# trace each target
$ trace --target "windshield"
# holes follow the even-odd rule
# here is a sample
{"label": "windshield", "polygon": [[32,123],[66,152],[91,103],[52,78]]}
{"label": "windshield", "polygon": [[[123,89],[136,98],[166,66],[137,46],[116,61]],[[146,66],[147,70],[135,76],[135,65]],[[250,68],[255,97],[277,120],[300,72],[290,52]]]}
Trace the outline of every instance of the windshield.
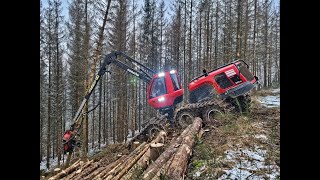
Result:
{"label": "windshield", "polygon": [[244,63],[239,63],[237,66],[237,67],[242,75],[248,80],[246,81],[251,81],[255,78],[254,77]]}
{"label": "windshield", "polygon": [[219,85],[220,87],[224,89],[229,87],[233,85],[233,84],[227,77],[224,72],[221,73],[215,76],[215,80]]}
{"label": "windshield", "polygon": [[150,98],[153,98],[167,93],[166,90],[165,81],[164,77],[160,77],[162,78],[155,78],[151,86],[150,94]]}

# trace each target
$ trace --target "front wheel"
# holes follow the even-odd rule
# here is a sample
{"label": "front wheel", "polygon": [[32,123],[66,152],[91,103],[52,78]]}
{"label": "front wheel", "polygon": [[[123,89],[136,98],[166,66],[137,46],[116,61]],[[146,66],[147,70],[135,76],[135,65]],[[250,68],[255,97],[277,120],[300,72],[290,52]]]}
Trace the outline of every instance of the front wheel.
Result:
{"label": "front wheel", "polygon": [[183,112],[179,115],[178,119],[178,123],[181,128],[185,128],[190,124],[192,124],[194,117],[194,115],[192,113],[188,112]]}

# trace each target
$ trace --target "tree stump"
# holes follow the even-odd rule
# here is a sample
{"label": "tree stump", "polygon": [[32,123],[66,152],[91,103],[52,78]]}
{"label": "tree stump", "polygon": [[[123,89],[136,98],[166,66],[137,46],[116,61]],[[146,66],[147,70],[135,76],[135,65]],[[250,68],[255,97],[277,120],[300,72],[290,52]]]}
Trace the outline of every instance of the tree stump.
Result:
{"label": "tree stump", "polygon": [[134,143],[133,141],[132,150],[133,150],[137,148],[140,144],[140,142],[136,141]]}
{"label": "tree stump", "polygon": [[164,144],[162,143],[152,143],[150,146],[150,159],[151,161],[155,161],[160,155],[163,151]]}

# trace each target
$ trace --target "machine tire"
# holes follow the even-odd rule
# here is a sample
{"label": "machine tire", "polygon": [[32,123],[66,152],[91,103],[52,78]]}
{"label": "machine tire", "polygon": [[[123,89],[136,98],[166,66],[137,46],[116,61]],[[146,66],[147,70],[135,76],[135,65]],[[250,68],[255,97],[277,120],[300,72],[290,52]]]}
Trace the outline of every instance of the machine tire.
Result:
{"label": "machine tire", "polygon": [[178,117],[178,123],[180,127],[184,129],[185,128],[190,124],[193,122],[194,116],[192,113],[188,112],[182,112]]}

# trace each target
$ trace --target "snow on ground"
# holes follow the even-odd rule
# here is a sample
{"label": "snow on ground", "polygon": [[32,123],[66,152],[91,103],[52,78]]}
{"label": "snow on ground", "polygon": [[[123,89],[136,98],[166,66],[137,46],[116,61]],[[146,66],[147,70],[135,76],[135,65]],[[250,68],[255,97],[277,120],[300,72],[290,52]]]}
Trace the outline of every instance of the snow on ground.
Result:
{"label": "snow on ground", "polygon": [[280,105],[280,95],[274,96],[269,95],[269,96],[262,97],[258,97],[258,100],[263,106],[268,107],[279,107]]}
{"label": "snow on ground", "polygon": [[193,175],[193,177],[200,177],[200,176],[203,172],[204,171],[208,168],[206,167],[208,166],[204,165],[203,166],[199,168],[200,169],[196,171]]}
{"label": "snow on ground", "polygon": [[261,149],[260,147],[256,146],[254,150],[244,149],[239,151],[235,151],[231,150],[225,152],[226,156],[226,160],[230,162],[234,162],[235,164],[232,169],[226,170],[224,170],[226,173],[222,175],[222,176],[218,178],[219,180],[226,179],[240,179],[238,180],[247,179],[264,179],[264,176],[258,174],[257,172],[260,170],[266,171],[266,176],[270,179],[277,179],[277,176],[281,175],[280,174],[280,168],[276,165],[266,165],[265,162],[265,158],[267,154],[266,150]]}
{"label": "snow on ground", "polygon": [[[40,162],[40,170],[45,170],[43,171],[47,172],[49,171],[46,166],[46,157],[44,157],[44,160]],[[57,166],[58,162],[58,158],[56,156],[55,159],[50,158],[49,160],[50,164],[50,169],[53,167]],[[63,157],[61,157],[60,164],[63,164],[63,158],[65,162],[66,161],[67,155],[68,154],[64,155],[64,159]]]}
{"label": "snow on ground", "polygon": [[280,88],[276,88],[278,89],[272,89],[272,91],[270,92],[275,93],[280,93]]}
{"label": "snow on ground", "polygon": [[255,138],[260,139],[266,141],[268,139],[266,135],[262,134],[257,134],[259,135],[255,135]]}

